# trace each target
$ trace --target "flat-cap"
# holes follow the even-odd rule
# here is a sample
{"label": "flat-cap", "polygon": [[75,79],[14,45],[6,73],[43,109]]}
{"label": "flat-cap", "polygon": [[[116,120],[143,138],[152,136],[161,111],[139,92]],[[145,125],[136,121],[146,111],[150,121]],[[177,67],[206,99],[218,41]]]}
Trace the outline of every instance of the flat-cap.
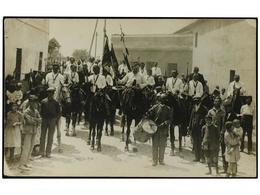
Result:
{"label": "flat-cap", "polygon": [[47,92],[54,92],[56,89],[53,87],[49,87],[47,90]]}

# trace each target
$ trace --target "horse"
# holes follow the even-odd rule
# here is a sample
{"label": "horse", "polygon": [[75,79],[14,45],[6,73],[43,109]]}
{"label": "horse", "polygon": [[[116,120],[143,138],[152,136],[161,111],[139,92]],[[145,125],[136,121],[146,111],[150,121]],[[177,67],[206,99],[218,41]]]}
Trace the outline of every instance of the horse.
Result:
{"label": "horse", "polygon": [[181,97],[175,94],[168,92],[167,95],[167,100],[168,98],[167,104],[172,110],[172,114],[173,118],[170,125],[170,137],[172,154],[172,156],[175,148],[174,140],[175,142],[175,137],[174,130],[175,126],[178,126],[178,131],[179,131],[178,135],[179,147],[179,151],[182,151],[182,137],[186,136],[187,134],[187,128],[190,115],[191,111],[191,101],[189,97],[190,96],[181,96]]}
{"label": "horse", "polygon": [[131,143],[130,138],[130,134],[131,130],[130,127],[133,120],[135,120],[135,126],[140,122],[143,116],[149,108],[150,107],[150,103],[148,97],[148,92],[146,88],[142,89],[142,90],[133,86],[132,87],[128,87],[122,92],[123,98],[122,96],[123,103],[122,108],[123,106],[123,112],[126,118],[126,126],[127,126],[125,146],[125,151],[129,151],[129,143]]}
{"label": "horse", "polygon": [[104,91],[100,90],[98,90],[98,91],[94,93],[90,99],[89,120],[90,125],[89,130],[90,130],[89,133],[87,144],[90,145],[91,145],[91,150],[94,150],[95,140],[96,138],[97,150],[99,153],[101,150],[101,143],[102,133],[105,117],[107,115],[107,111],[106,98]]}
{"label": "horse", "polygon": [[69,87],[67,86],[63,86],[61,90],[61,94],[62,98],[61,99],[63,117],[64,115],[66,119],[66,136],[69,136],[69,127],[71,120],[72,122],[72,136],[76,136],[76,125],[77,117],[79,114],[82,106],[83,96],[81,91],[78,85],[77,84],[73,84],[73,85]]}
{"label": "horse", "polygon": [[106,97],[106,103],[108,106],[109,111],[105,119],[105,131],[107,136],[109,135],[108,130],[108,125],[110,125],[110,130],[111,128],[110,135],[111,136],[115,135],[114,134],[114,126],[116,111],[117,108],[120,109],[120,96],[119,92],[117,88],[109,87],[107,86],[105,90],[105,92],[108,97],[107,99]]}

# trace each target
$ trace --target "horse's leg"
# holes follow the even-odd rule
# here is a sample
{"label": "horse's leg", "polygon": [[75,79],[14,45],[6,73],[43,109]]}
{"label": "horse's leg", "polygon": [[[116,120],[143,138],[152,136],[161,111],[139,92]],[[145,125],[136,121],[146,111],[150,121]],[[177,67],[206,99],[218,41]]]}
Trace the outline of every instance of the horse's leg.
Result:
{"label": "horse's leg", "polygon": [[105,130],[107,137],[109,135],[108,132],[108,127],[109,119],[107,117],[105,120]]}
{"label": "horse's leg", "polygon": [[179,140],[179,152],[183,151],[182,150],[182,124],[178,125],[178,130],[179,136],[178,134]]}
{"label": "horse's leg", "polygon": [[110,119],[110,126],[111,130],[110,135],[113,136],[114,136],[114,129],[115,115],[115,111],[113,111],[111,116]]}
{"label": "horse's leg", "polygon": [[125,129],[125,120],[126,116],[127,115],[123,114],[121,120],[122,131],[121,135],[122,133],[121,137],[121,141],[124,142],[125,140],[125,135],[124,137]]}
{"label": "horse's leg", "polygon": [[69,127],[70,123],[71,113],[67,113],[66,116],[66,136],[69,136]]}
{"label": "horse's leg", "polygon": [[129,151],[129,147],[128,146],[130,142],[130,132],[131,132],[130,128],[132,120],[133,119],[127,116],[127,127],[126,136],[126,140],[125,151]]}
{"label": "horse's leg", "polygon": [[95,140],[96,135],[96,131],[97,127],[95,126],[97,126],[95,122],[92,127],[92,135],[91,146],[91,150],[94,150]]}
{"label": "horse's leg", "polygon": [[93,130],[92,126],[93,126],[91,122],[90,121],[89,132],[89,137],[88,135],[87,145],[90,145],[91,141],[92,131],[93,133],[92,129]]}
{"label": "horse's leg", "polygon": [[72,136],[76,136],[76,128],[75,130],[77,117],[77,112],[73,112],[72,115]]}
{"label": "horse's leg", "polygon": [[101,143],[102,133],[104,122],[103,120],[102,120],[98,122],[97,127],[97,151],[100,152],[101,150]]}

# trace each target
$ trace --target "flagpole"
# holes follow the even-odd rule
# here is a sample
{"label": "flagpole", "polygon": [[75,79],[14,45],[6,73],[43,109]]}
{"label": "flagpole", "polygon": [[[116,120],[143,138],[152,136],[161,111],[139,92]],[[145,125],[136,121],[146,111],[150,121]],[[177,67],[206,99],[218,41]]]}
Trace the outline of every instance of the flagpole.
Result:
{"label": "flagpole", "polygon": [[104,54],[104,49],[106,36],[106,19],[104,19],[104,26],[103,33],[104,31],[103,42],[103,54],[102,57]]}
{"label": "flagpole", "polygon": [[96,57],[97,45],[97,41],[98,33],[96,32],[95,47],[95,59]]}
{"label": "flagpole", "polygon": [[91,54],[93,43],[95,36],[98,23],[98,19],[97,18],[95,25],[94,31],[92,37],[91,43],[89,51],[89,55],[91,56]]}

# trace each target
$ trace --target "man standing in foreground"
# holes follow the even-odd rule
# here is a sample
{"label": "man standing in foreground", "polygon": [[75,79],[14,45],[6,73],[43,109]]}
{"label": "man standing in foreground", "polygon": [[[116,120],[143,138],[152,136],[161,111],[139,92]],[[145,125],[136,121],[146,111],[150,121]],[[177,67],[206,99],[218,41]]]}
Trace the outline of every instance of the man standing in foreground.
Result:
{"label": "man standing in foreground", "polygon": [[[51,152],[53,141],[53,137],[54,135],[57,118],[59,118],[61,113],[60,112],[60,106],[58,102],[54,99],[54,95],[55,89],[51,87],[47,89],[48,97],[42,100],[41,107],[41,113],[40,113],[42,117],[41,133],[40,142],[40,153],[42,157],[45,157],[50,158],[51,156]],[[45,143],[47,132],[48,131],[47,142],[47,146],[45,149]]]}
{"label": "man standing in foreground", "polygon": [[[58,64],[53,64],[53,71],[47,74],[46,77],[46,85],[47,83],[48,87],[51,87],[55,89],[54,94],[54,98],[59,104],[61,100],[61,89],[64,84],[64,79],[63,75],[59,73],[59,70],[60,68]],[[59,117],[56,122],[57,130],[57,140],[59,148],[59,152],[62,152],[61,145],[61,118]]]}

